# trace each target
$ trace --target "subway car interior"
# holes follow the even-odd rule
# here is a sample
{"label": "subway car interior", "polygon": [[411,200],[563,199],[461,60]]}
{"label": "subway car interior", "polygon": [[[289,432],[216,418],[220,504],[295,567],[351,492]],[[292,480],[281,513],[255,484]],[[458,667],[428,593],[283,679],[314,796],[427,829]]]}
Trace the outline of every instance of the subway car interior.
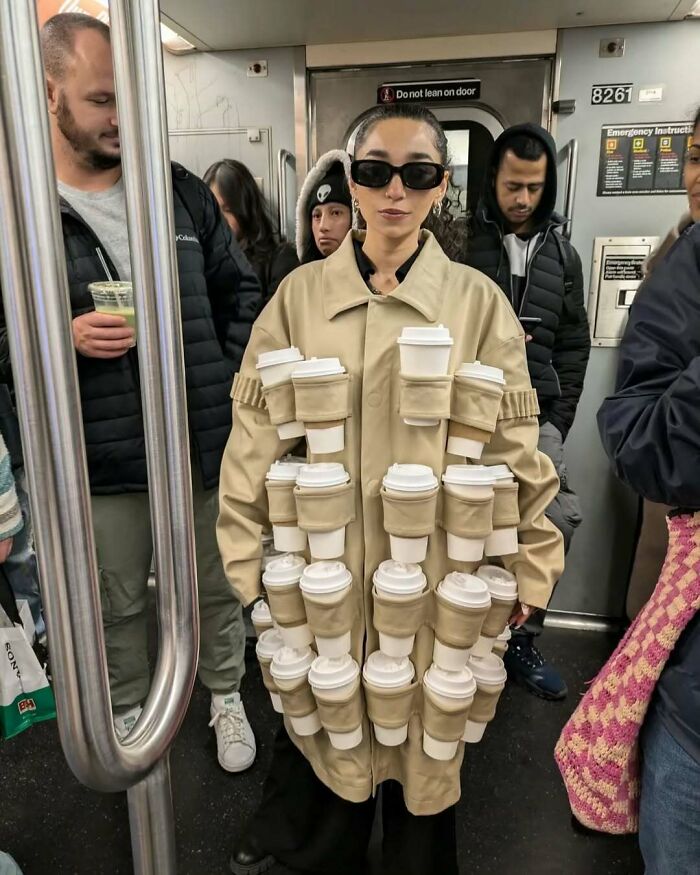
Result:
{"label": "subway car interior", "polygon": [[[0,848],[18,864],[7,875],[212,875],[233,872],[450,875],[691,875],[700,871],[652,861],[635,828],[595,828],[577,809],[558,741],[584,696],[657,584],[665,548],[664,516],[617,476],[599,435],[598,409],[615,391],[621,342],[651,256],[689,208],[687,174],[694,135],[700,160],[700,4],[694,0],[0,0],[0,246],[3,318],[0,357],[7,410],[0,424],[10,454],[27,536],[23,556],[16,555],[19,529],[0,572],[5,585],[0,630],[6,664],[0,678],[1,709],[27,711],[0,723]],[[360,753],[333,747],[351,734],[328,703],[320,706],[318,749],[336,756],[340,787],[344,776],[364,768],[372,800],[379,794],[384,820],[373,807],[367,827],[366,863],[350,869],[344,857],[360,822],[347,819],[343,840],[324,833],[324,804],[300,785],[297,798],[296,771],[268,776],[285,730],[292,723],[295,731],[308,719],[258,637],[272,625],[270,611],[200,600],[211,585],[195,551],[208,538],[212,571],[232,598],[237,532],[223,533],[234,475],[220,475],[272,404],[261,358],[239,377],[215,411],[229,410],[233,398],[233,436],[224,450],[231,421],[207,409],[210,361],[200,349],[241,348],[236,371],[258,309],[249,319],[242,289],[248,244],[242,242],[240,216],[229,223],[222,171],[244,165],[265,205],[277,242],[286,241],[293,265],[336,193],[357,227],[359,197],[405,185],[404,193],[424,196],[419,167],[450,171],[445,204],[436,204],[433,218],[448,210],[466,256],[447,253],[496,279],[515,251],[489,216],[487,190],[499,198],[501,165],[492,156],[547,168],[547,180],[524,186],[529,199],[550,198],[547,231],[534,238],[543,247],[552,241],[556,274],[566,295],[576,286],[585,314],[579,384],[555,462],[571,527],[562,571],[535,636],[518,636],[530,616],[525,602],[512,630],[499,636],[508,675],[496,716],[479,744],[461,735],[451,809],[457,869],[441,863],[439,834],[417,829],[406,847],[434,863],[409,865],[387,860],[397,836],[388,834],[387,785],[396,784],[400,748],[371,726],[380,709],[365,662],[366,713],[358,731],[364,731],[370,765],[363,767]],[[101,180],[123,164],[127,212],[117,221],[101,194],[70,169],[65,143],[81,149],[80,120],[102,110],[110,98],[110,64],[88,56],[103,30],[43,33],[56,16],[85,15],[109,25],[116,103],[92,169]],[[357,162],[379,108],[429,109],[445,132],[449,161],[416,147],[401,168],[387,145],[368,153],[372,160]],[[274,851],[277,825],[259,826],[248,856],[237,850],[264,799],[285,794],[301,826],[290,861]],[[300,308],[321,274],[305,263],[283,281],[250,336],[270,335],[276,296],[284,296],[284,324],[297,325],[316,314],[294,310],[295,275]],[[510,296],[528,343],[536,343],[547,313],[518,311],[512,277],[534,307],[538,282],[527,240],[524,269],[508,275]],[[290,569],[289,517],[272,531],[256,509],[246,531],[261,532],[262,568]],[[350,370],[350,390],[370,412],[384,405],[372,368],[354,374],[345,340],[314,347]],[[317,449],[341,421],[348,442],[360,407],[306,428],[311,462],[343,461],[342,447]],[[100,328],[135,325],[100,349],[118,349],[135,375],[135,413],[108,369],[120,368],[99,350]],[[319,660],[341,658],[318,631],[298,643],[283,621],[292,602],[270,595],[281,647],[312,647]],[[118,288],[124,254],[135,288],[153,289],[125,303],[115,290],[103,322],[79,322],[102,305],[88,283]],[[144,641],[131,636],[133,615],[146,618],[150,672],[141,693],[126,691],[130,660]],[[453,741],[411,715],[410,738],[420,731],[424,746],[414,767],[423,776]],[[230,261],[239,291],[233,310],[226,310],[225,268],[207,262],[217,246],[234,247],[241,259]],[[130,417],[142,420],[140,438],[132,438],[149,481],[139,490],[133,457],[118,456]],[[424,648],[423,628],[412,651],[390,651],[402,639],[396,627],[379,628],[380,657],[413,658]],[[110,562],[149,576],[141,595],[129,589],[125,577],[105,596]],[[391,558],[403,572],[426,556],[406,558],[401,551],[428,531],[392,534]],[[501,147],[512,126],[534,134],[537,154],[524,157]],[[435,665],[425,662],[425,689],[457,653],[435,632]],[[364,485],[365,454],[381,454],[382,434],[370,432],[364,406],[363,488],[379,499],[380,480]],[[200,336],[196,296],[204,294],[224,315]],[[14,583],[32,561],[41,592],[43,620],[26,589]],[[232,519],[248,496],[253,450],[236,463],[244,497],[230,500]],[[61,86],[83,63],[92,79],[82,97]],[[313,549],[322,521],[309,528],[307,562],[343,556]],[[407,453],[395,462],[424,461],[427,428],[414,428],[416,458]],[[16,408],[24,460],[16,462],[9,437]],[[326,862],[303,865],[308,846],[329,845]],[[327,388],[344,367],[306,374]],[[456,439],[472,446],[480,433],[466,421]],[[557,341],[546,362],[561,391]],[[369,314],[363,360],[382,366],[372,351]],[[432,238],[396,273],[417,268]],[[68,54],[56,61],[50,40],[68,40]],[[301,419],[299,382],[294,376],[297,410],[277,423]],[[120,514],[106,510],[110,498],[133,502]],[[371,646],[353,626],[353,654]],[[482,577],[447,550],[471,582]],[[477,651],[468,657],[481,696]],[[341,490],[342,479],[306,483]],[[240,546],[245,565],[255,560],[255,549]],[[197,188],[195,176],[207,182],[217,199]],[[492,267],[485,251],[487,236],[497,253]],[[439,333],[437,318],[415,322]],[[372,583],[359,612],[370,611]],[[407,801],[409,819],[425,812]],[[389,182],[369,178],[388,167]],[[367,296],[383,295],[372,286],[370,263]],[[354,241],[361,274],[361,236]],[[332,613],[327,635],[342,621]],[[699,807],[692,814],[697,846]],[[388,476],[382,489],[383,500],[392,492]],[[268,596],[281,578],[269,575]]]}

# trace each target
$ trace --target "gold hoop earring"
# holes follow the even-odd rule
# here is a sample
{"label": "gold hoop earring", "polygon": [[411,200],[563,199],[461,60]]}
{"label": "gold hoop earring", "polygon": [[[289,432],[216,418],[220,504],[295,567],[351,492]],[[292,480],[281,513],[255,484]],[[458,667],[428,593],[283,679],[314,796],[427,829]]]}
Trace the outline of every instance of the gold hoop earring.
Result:
{"label": "gold hoop earring", "polygon": [[359,212],[359,202],[357,198],[353,198],[352,203],[352,207],[355,212]]}
{"label": "gold hoop earring", "polygon": [[436,218],[440,216],[442,211],[442,201],[436,201],[433,206],[432,211]]}

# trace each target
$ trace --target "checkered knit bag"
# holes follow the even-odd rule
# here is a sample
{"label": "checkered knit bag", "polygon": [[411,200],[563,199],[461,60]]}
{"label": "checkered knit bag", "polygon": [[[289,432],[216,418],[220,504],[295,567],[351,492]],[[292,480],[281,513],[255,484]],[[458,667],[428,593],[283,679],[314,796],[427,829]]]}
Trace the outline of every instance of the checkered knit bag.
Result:
{"label": "checkered knit bag", "polygon": [[572,812],[581,823],[594,830],[614,834],[635,832],[638,828],[639,793],[639,762],[638,739],[658,679],[680,635],[700,607],[700,513],[668,518],[669,544],[663,569],[654,592],[584,696],[563,730],[555,748],[555,758],[565,784]]}

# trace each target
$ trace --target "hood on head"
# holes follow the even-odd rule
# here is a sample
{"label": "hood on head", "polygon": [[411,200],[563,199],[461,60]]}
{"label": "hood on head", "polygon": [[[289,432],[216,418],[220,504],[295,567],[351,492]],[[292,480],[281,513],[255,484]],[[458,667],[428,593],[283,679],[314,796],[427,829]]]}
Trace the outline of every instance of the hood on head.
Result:
{"label": "hood on head", "polygon": [[525,134],[539,140],[543,144],[547,158],[547,167],[544,190],[541,201],[533,215],[533,230],[537,230],[549,222],[554,211],[557,194],[557,152],[554,140],[547,130],[536,124],[524,123],[507,128],[495,141],[490,154],[483,186],[479,212],[503,227],[507,222],[498,205],[495,190],[495,178],[501,156],[508,147],[508,141],[519,135]]}
{"label": "hood on head", "polygon": [[[339,202],[351,207],[351,198],[349,188],[351,158],[348,153],[342,150],[331,150],[322,155],[306,176],[296,205],[296,246],[298,257],[301,262],[323,257],[315,245],[311,225],[311,211],[318,202]],[[317,254],[313,258],[308,257],[310,248]],[[337,163],[339,168],[333,168]]]}

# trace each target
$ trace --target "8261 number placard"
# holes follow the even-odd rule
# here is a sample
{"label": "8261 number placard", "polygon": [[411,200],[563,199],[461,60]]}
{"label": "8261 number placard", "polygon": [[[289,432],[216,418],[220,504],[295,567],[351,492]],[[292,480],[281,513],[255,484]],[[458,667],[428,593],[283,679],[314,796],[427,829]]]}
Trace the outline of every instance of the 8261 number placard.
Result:
{"label": "8261 number placard", "polygon": [[591,104],[596,105],[627,104],[632,102],[632,97],[633,83],[623,83],[621,84],[601,84],[592,86],[591,97]]}

